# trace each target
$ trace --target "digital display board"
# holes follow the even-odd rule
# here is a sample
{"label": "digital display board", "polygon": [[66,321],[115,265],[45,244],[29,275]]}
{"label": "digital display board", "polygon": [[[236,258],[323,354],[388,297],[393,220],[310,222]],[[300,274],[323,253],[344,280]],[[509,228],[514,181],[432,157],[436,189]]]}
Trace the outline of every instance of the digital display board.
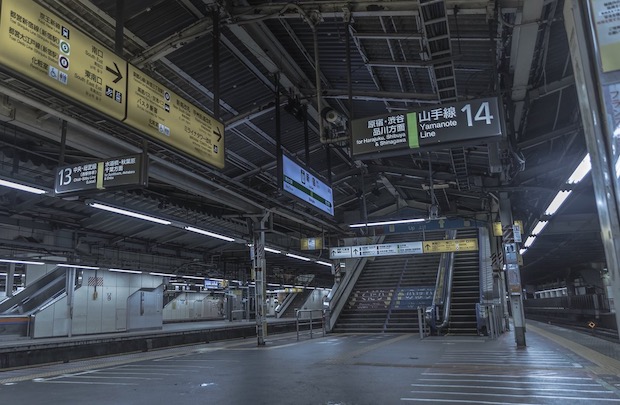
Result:
{"label": "digital display board", "polygon": [[356,120],[352,120],[352,152],[353,156],[368,155],[391,151],[401,151],[406,154],[421,148],[466,141],[501,136],[502,132],[501,118],[497,98],[480,99],[428,107],[419,111],[404,113],[395,113]]}
{"label": "digital display board", "polygon": [[126,107],[125,95],[126,91],[127,62],[87,35],[81,32],[65,20],[32,1],[24,0],[2,0],[0,11],[0,64],[5,66],[58,92],[118,120],[124,119]]}
{"label": "digital display board", "polygon": [[126,123],[160,141],[188,154],[219,168],[224,168],[225,160],[224,137],[224,125],[200,109],[136,68],[130,65],[129,69],[127,102],[128,108]]}
{"label": "digital display board", "polygon": [[95,162],[82,163],[68,166],[59,167],[56,172],[55,185],[55,194],[61,194],[80,191],[97,190],[120,187],[135,186],[145,186],[148,178],[143,162],[142,154],[114,158]]}
{"label": "digital display board", "polygon": [[332,188],[312,174],[305,168],[296,163],[286,155],[282,156],[282,189],[323,212],[333,216],[334,212]]}

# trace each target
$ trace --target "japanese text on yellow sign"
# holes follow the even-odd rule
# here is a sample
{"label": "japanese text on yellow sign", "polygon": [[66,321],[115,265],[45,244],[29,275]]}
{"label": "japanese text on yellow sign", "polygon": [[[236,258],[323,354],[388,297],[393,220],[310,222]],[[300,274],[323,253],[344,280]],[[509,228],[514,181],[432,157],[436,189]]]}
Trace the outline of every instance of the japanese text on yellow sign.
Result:
{"label": "japanese text on yellow sign", "polygon": [[478,250],[478,244],[477,239],[456,239],[452,240],[423,241],[423,253],[444,253],[449,252],[470,251],[474,251]]}

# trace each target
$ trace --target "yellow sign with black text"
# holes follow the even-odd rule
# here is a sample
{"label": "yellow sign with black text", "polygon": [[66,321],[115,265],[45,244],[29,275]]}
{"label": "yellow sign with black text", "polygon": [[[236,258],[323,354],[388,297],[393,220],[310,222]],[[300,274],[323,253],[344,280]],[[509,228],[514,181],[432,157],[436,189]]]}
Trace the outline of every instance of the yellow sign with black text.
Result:
{"label": "yellow sign with black text", "polygon": [[445,240],[423,241],[423,253],[444,253],[451,252],[470,251],[474,251],[478,250],[478,243],[477,239],[455,239],[451,240]]}
{"label": "yellow sign with black text", "polygon": [[224,125],[200,109],[133,66],[129,64],[128,89],[128,111],[125,123],[173,147],[219,168],[223,168],[225,163],[224,142]]}
{"label": "yellow sign with black text", "polygon": [[125,96],[126,88],[127,62],[104,46],[45,8],[31,1],[25,0],[2,0],[0,11],[0,64],[62,94],[118,120],[124,120],[126,103]]}
{"label": "yellow sign with black text", "polygon": [[124,60],[106,47],[48,9],[30,0],[0,0],[0,66],[54,91],[74,101],[126,124],[163,143],[220,169],[225,166],[224,125],[197,106],[181,97]]}

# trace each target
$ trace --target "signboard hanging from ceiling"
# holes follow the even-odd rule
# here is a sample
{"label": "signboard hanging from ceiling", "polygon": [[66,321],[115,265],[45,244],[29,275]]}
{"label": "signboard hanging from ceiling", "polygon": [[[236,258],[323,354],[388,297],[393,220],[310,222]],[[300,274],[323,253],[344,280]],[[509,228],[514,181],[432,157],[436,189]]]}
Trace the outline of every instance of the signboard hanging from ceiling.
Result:
{"label": "signboard hanging from ceiling", "polygon": [[333,196],[332,188],[321,180],[307,169],[298,164],[290,157],[283,155],[282,160],[282,189],[288,193],[298,198],[323,212],[332,216],[334,215]]}
{"label": "signboard hanging from ceiling", "polygon": [[459,102],[428,107],[418,111],[403,113],[395,113],[355,120],[352,121],[352,156],[360,156],[365,155],[372,156],[387,152],[406,154],[427,147],[435,147],[442,144],[448,146],[479,139],[498,137],[502,135],[501,117],[497,97]]}
{"label": "signboard hanging from ceiling", "polygon": [[127,62],[103,45],[44,7],[30,0],[1,0],[0,5],[0,65],[61,95],[128,125],[158,141],[218,168],[223,168],[225,163],[224,125],[197,106],[172,91]]}
{"label": "signboard hanging from ceiling", "polygon": [[73,192],[135,186],[146,186],[148,178],[146,164],[143,164],[143,156],[139,154],[91,162],[83,163],[60,167],[57,169],[55,181],[55,194],[64,194]]}
{"label": "signboard hanging from ceiling", "polygon": [[90,106],[115,119],[122,120],[125,116],[125,103],[127,62],[61,18],[34,2],[25,0],[2,0],[0,12],[0,63],[5,66],[37,82],[77,101]]}

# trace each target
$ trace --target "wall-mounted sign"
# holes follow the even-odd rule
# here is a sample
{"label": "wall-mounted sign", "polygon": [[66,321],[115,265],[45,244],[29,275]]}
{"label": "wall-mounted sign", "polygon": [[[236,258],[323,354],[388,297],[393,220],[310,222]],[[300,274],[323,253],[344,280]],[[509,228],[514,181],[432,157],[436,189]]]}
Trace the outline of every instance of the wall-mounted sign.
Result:
{"label": "wall-mounted sign", "polygon": [[[503,232],[501,222],[494,222],[493,225],[493,236],[495,236],[499,237],[503,236]],[[515,228],[514,227],[518,227],[520,232],[523,233],[524,231],[523,222],[520,220],[515,220],[513,224],[513,230]]]}
{"label": "wall-mounted sign", "polygon": [[320,236],[316,238],[302,238],[301,241],[301,250],[319,250],[323,249],[323,240]]}
{"label": "wall-mounted sign", "polygon": [[323,212],[333,216],[334,212],[332,188],[310,172],[307,168],[302,167],[287,156],[283,154],[282,161],[282,189]]}
{"label": "wall-mounted sign", "polygon": [[126,123],[160,141],[199,159],[219,168],[223,168],[225,163],[224,132],[224,125],[194,105],[133,66],[129,64],[127,99],[128,109]]}
{"label": "wall-mounted sign", "polygon": [[453,239],[451,240],[444,240],[405,242],[388,244],[364,245],[333,248],[330,249],[330,259],[371,257],[412,254],[437,253],[468,251],[478,250],[478,246],[477,239]]}
{"label": "wall-mounted sign", "polygon": [[55,181],[55,193],[60,194],[72,192],[132,186],[145,186],[148,178],[143,162],[143,155],[132,155],[116,158],[111,158],[103,161],[84,163],[61,167],[57,169]]}
{"label": "wall-mounted sign", "polygon": [[365,257],[384,256],[410,254],[419,254],[423,253],[422,242],[406,242],[387,244],[364,245],[344,247],[332,248],[330,250],[330,259],[347,258],[356,258]]}
{"label": "wall-mounted sign", "polygon": [[599,47],[599,52],[603,72],[608,72],[620,70],[620,30],[618,24],[618,15],[620,7],[620,1],[616,0],[599,1],[595,0],[590,0],[594,23],[593,25],[596,29],[596,37]]}
{"label": "wall-mounted sign", "polygon": [[24,0],[2,0],[0,12],[0,63],[8,68],[60,93],[118,120],[125,119],[126,91],[127,62],[87,35],[81,32],[65,20],[32,1]]}
{"label": "wall-mounted sign", "polygon": [[493,137],[502,136],[502,128],[497,98],[486,98],[476,100],[431,106],[419,111],[404,113],[395,113],[368,118],[352,120],[352,152],[354,156],[374,154],[391,151],[406,153],[419,150],[420,148]]}
{"label": "wall-mounted sign", "polygon": [[223,169],[225,161],[224,125],[213,117],[128,63],[109,49],[52,12],[30,0],[2,0],[0,10],[0,65],[56,92],[128,125],[161,142],[211,165]]}
{"label": "wall-mounted sign", "polygon": [[423,246],[424,253],[444,253],[449,252],[470,251],[474,251],[478,250],[478,243],[477,239],[453,239],[447,240],[424,241]]}

